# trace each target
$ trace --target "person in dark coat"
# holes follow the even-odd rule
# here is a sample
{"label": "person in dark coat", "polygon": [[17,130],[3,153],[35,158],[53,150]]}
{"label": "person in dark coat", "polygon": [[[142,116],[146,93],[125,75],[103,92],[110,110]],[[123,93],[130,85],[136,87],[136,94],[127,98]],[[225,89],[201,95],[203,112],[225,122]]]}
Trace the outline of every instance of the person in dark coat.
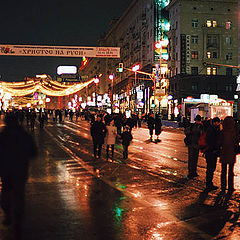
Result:
{"label": "person in dark coat", "polygon": [[104,139],[106,135],[106,127],[104,123],[103,124],[102,119],[100,115],[98,115],[97,118],[97,120],[92,123],[90,129],[91,134],[93,142],[94,150],[94,157],[97,158],[101,158],[102,145],[104,144]]}
{"label": "person in dark coat", "polygon": [[185,129],[185,133],[188,138],[189,136],[189,142],[187,146],[188,148],[188,176],[186,176],[190,179],[192,179],[198,176],[197,171],[197,166],[199,154],[199,143],[198,145],[199,139],[200,137],[203,132],[203,125],[201,121],[201,117],[202,116],[198,115],[195,118],[195,122]]}
{"label": "person in dark coat", "polygon": [[115,122],[116,128],[117,126],[117,133],[120,135],[122,132],[123,118],[123,116],[120,112],[116,117]]}
{"label": "person in dark coat", "polygon": [[137,122],[138,128],[141,128],[141,122],[142,120],[140,114],[138,112],[137,117]]}
{"label": "person in dark coat", "polygon": [[39,113],[39,118],[38,118],[40,125],[41,130],[44,126],[45,117],[43,112],[41,110]]}
{"label": "person in dark coat", "polygon": [[149,131],[150,137],[151,142],[153,139],[152,140],[153,132],[155,124],[154,114],[152,112],[148,118],[147,123]]}
{"label": "person in dark coat", "polygon": [[130,118],[127,118],[125,122],[125,126],[128,126],[130,131],[131,132],[134,126],[134,121],[132,117],[128,117]]}
{"label": "person in dark coat", "polygon": [[23,110],[20,110],[18,113],[18,118],[20,125],[23,125],[24,118],[24,114]]}
{"label": "person in dark coat", "polygon": [[58,114],[59,118],[59,123],[63,122],[62,121],[62,112],[59,108]]}
{"label": "person in dark coat", "polygon": [[71,110],[70,109],[69,116],[70,121],[73,121],[74,112]]}
{"label": "person in dark coat", "polygon": [[12,113],[8,113],[5,118],[5,123],[6,125],[3,129],[0,134],[0,150],[1,154],[0,161],[0,175],[2,183],[1,206],[4,212],[5,217],[3,221],[3,225],[11,225],[13,222],[16,238],[17,239],[22,239],[22,224],[24,212],[25,194],[25,185],[28,179],[28,175],[29,161],[37,156],[37,148],[35,143],[31,135],[26,132],[23,127],[19,125],[16,116]]}
{"label": "person in dark coat", "polygon": [[[239,138],[236,127],[233,117],[229,116],[224,119],[223,124],[223,129],[220,134],[219,138],[220,150],[220,161],[222,166],[221,173],[221,191],[225,191],[227,186],[228,185],[228,189],[230,191],[234,191],[234,165],[236,161],[236,147],[239,143]],[[227,166],[228,168],[228,184],[227,184]]]}
{"label": "person in dark coat", "polygon": [[133,121],[133,125],[136,129],[137,127],[137,122],[138,124],[137,120],[138,122],[137,115],[135,112],[132,116]]}
{"label": "person in dark coat", "polygon": [[29,127],[31,116],[31,114],[30,110],[27,110],[26,117],[27,127]]}
{"label": "person in dark coat", "polygon": [[34,131],[35,122],[36,118],[36,113],[34,109],[32,109],[30,117],[30,120],[31,130]]}
{"label": "person in dark coat", "polygon": [[[218,140],[220,132],[220,118],[216,117],[212,119],[212,124],[209,124],[208,128],[206,130],[206,138],[207,148],[205,152],[205,156],[207,164],[206,177],[206,190],[209,191],[215,190],[219,187],[213,185],[213,180],[214,172],[216,169],[217,157],[219,156],[219,152],[220,148],[218,142]],[[207,125],[206,123],[205,126]]]}
{"label": "person in dark coat", "polygon": [[127,159],[128,157],[128,148],[130,144],[130,143],[132,140],[133,139],[129,126],[125,126],[124,129],[123,133],[121,135],[122,142],[123,148],[123,159]]}
{"label": "person in dark coat", "polygon": [[156,142],[160,142],[159,137],[160,133],[161,135],[162,129],[162,124],[160,116],[157,114],[155,118],[155,134],[157,137]]}

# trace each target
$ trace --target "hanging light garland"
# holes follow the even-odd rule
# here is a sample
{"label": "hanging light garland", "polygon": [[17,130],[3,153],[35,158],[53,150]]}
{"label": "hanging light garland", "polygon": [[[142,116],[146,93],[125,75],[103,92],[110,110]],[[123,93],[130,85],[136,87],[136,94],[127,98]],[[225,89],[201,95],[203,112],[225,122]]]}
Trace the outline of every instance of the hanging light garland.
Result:
{"label": "hanging light garland", "polygon": [[90,84],[94,82],[94,78],[86,82],[82,83],[66,85],[55,81],[42,79],[38,79],[36,80],[31,80],[24,82],[0,82],[0,89],[2,89],[4,93],[9,93],[13,96],[18,97],[25,96],[33,94],[37,91],[49,96],[64,96],[68,95],[73,94],[83,89],[89,85]]}

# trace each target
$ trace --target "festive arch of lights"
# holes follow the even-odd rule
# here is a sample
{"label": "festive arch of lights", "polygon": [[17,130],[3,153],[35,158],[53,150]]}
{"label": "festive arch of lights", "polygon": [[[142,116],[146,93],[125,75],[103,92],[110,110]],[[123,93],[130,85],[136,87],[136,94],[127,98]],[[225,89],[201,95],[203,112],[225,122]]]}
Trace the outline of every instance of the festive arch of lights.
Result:
{"label": "festive arch of lights", "polygon": [[50,79],[43,79],[35,78],[30,80],[22,82],[0,82],[0,88],[3,93],[7,93],[11,94],[12,97],[20,97],[30,95],[35,93],[36,92],[40,92],[48,96],[63,96],[70,95],[82,90],[90,84],[94,82],[94,78],[86,82],[82,83],[76,83],[67,85],[62,83],[57,82]]}

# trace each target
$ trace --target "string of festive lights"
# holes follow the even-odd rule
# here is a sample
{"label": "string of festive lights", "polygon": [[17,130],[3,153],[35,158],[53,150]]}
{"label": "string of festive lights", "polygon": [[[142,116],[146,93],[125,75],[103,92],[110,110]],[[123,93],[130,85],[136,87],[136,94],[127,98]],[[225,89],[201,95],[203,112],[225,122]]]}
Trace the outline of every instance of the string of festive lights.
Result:
{"label": "string of festive lights", "polygon": [[25,96],[33,94],[38,91],[48,96],[64,96],[68,95],[73,94],[83,89],[90,84],[93,83],[94,79],[92,79],[86,82],[82,83],[76,83],[67,85],[55,81],[42,79],[33,80],[22,82],[0,82],[0,89],[2,89],[3,93],[10,93],[12,97],[18,97]]}

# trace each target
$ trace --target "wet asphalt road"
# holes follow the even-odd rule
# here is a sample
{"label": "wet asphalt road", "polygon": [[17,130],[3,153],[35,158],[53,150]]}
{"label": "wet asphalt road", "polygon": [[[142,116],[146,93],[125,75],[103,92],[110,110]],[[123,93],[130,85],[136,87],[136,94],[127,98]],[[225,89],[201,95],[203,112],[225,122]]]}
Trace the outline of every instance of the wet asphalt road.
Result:
{"label": "wet asphalt road", "polygon": [[[183,143],[183,133],[179,130],[167,128],[161,134],[161,142],[157,144],[148,141],[148,131],[144,128],[133,130],[134,140],[129,149],[130,154],[126,164],[122,164],[122,145],[117,144],[114,162],[106,162],[104,149],[102,160],[94,160],[92,153],[92,146],[89,131],[89,123],[84,121],[72,122],[66,121],[62,124],[57,124],[50,121],[43,131],[36,126],[34,133],[40,152],[39,158],[32,163],[26,195],[26,214],[24,228],[24,239],[38,240],[105,239],[153,240],[176,239],[240,239],[240,206],[239,184],[240,172],[239,161],[235,168],[235,188],[238,190],[231,195],[220,195],[218,190],[207,195],[203,192],[205,185],[205,159],[200,156],[198,171],[200,176],[195,180],[187,181],[187,150]],[[10,239],[11,230],[0,226],[0,239]],[[218,166],[214,179],[215,185],[219,186],[220,180],[220,166]],[[0,220],[2,217],[2,212],[0,212]]]}

